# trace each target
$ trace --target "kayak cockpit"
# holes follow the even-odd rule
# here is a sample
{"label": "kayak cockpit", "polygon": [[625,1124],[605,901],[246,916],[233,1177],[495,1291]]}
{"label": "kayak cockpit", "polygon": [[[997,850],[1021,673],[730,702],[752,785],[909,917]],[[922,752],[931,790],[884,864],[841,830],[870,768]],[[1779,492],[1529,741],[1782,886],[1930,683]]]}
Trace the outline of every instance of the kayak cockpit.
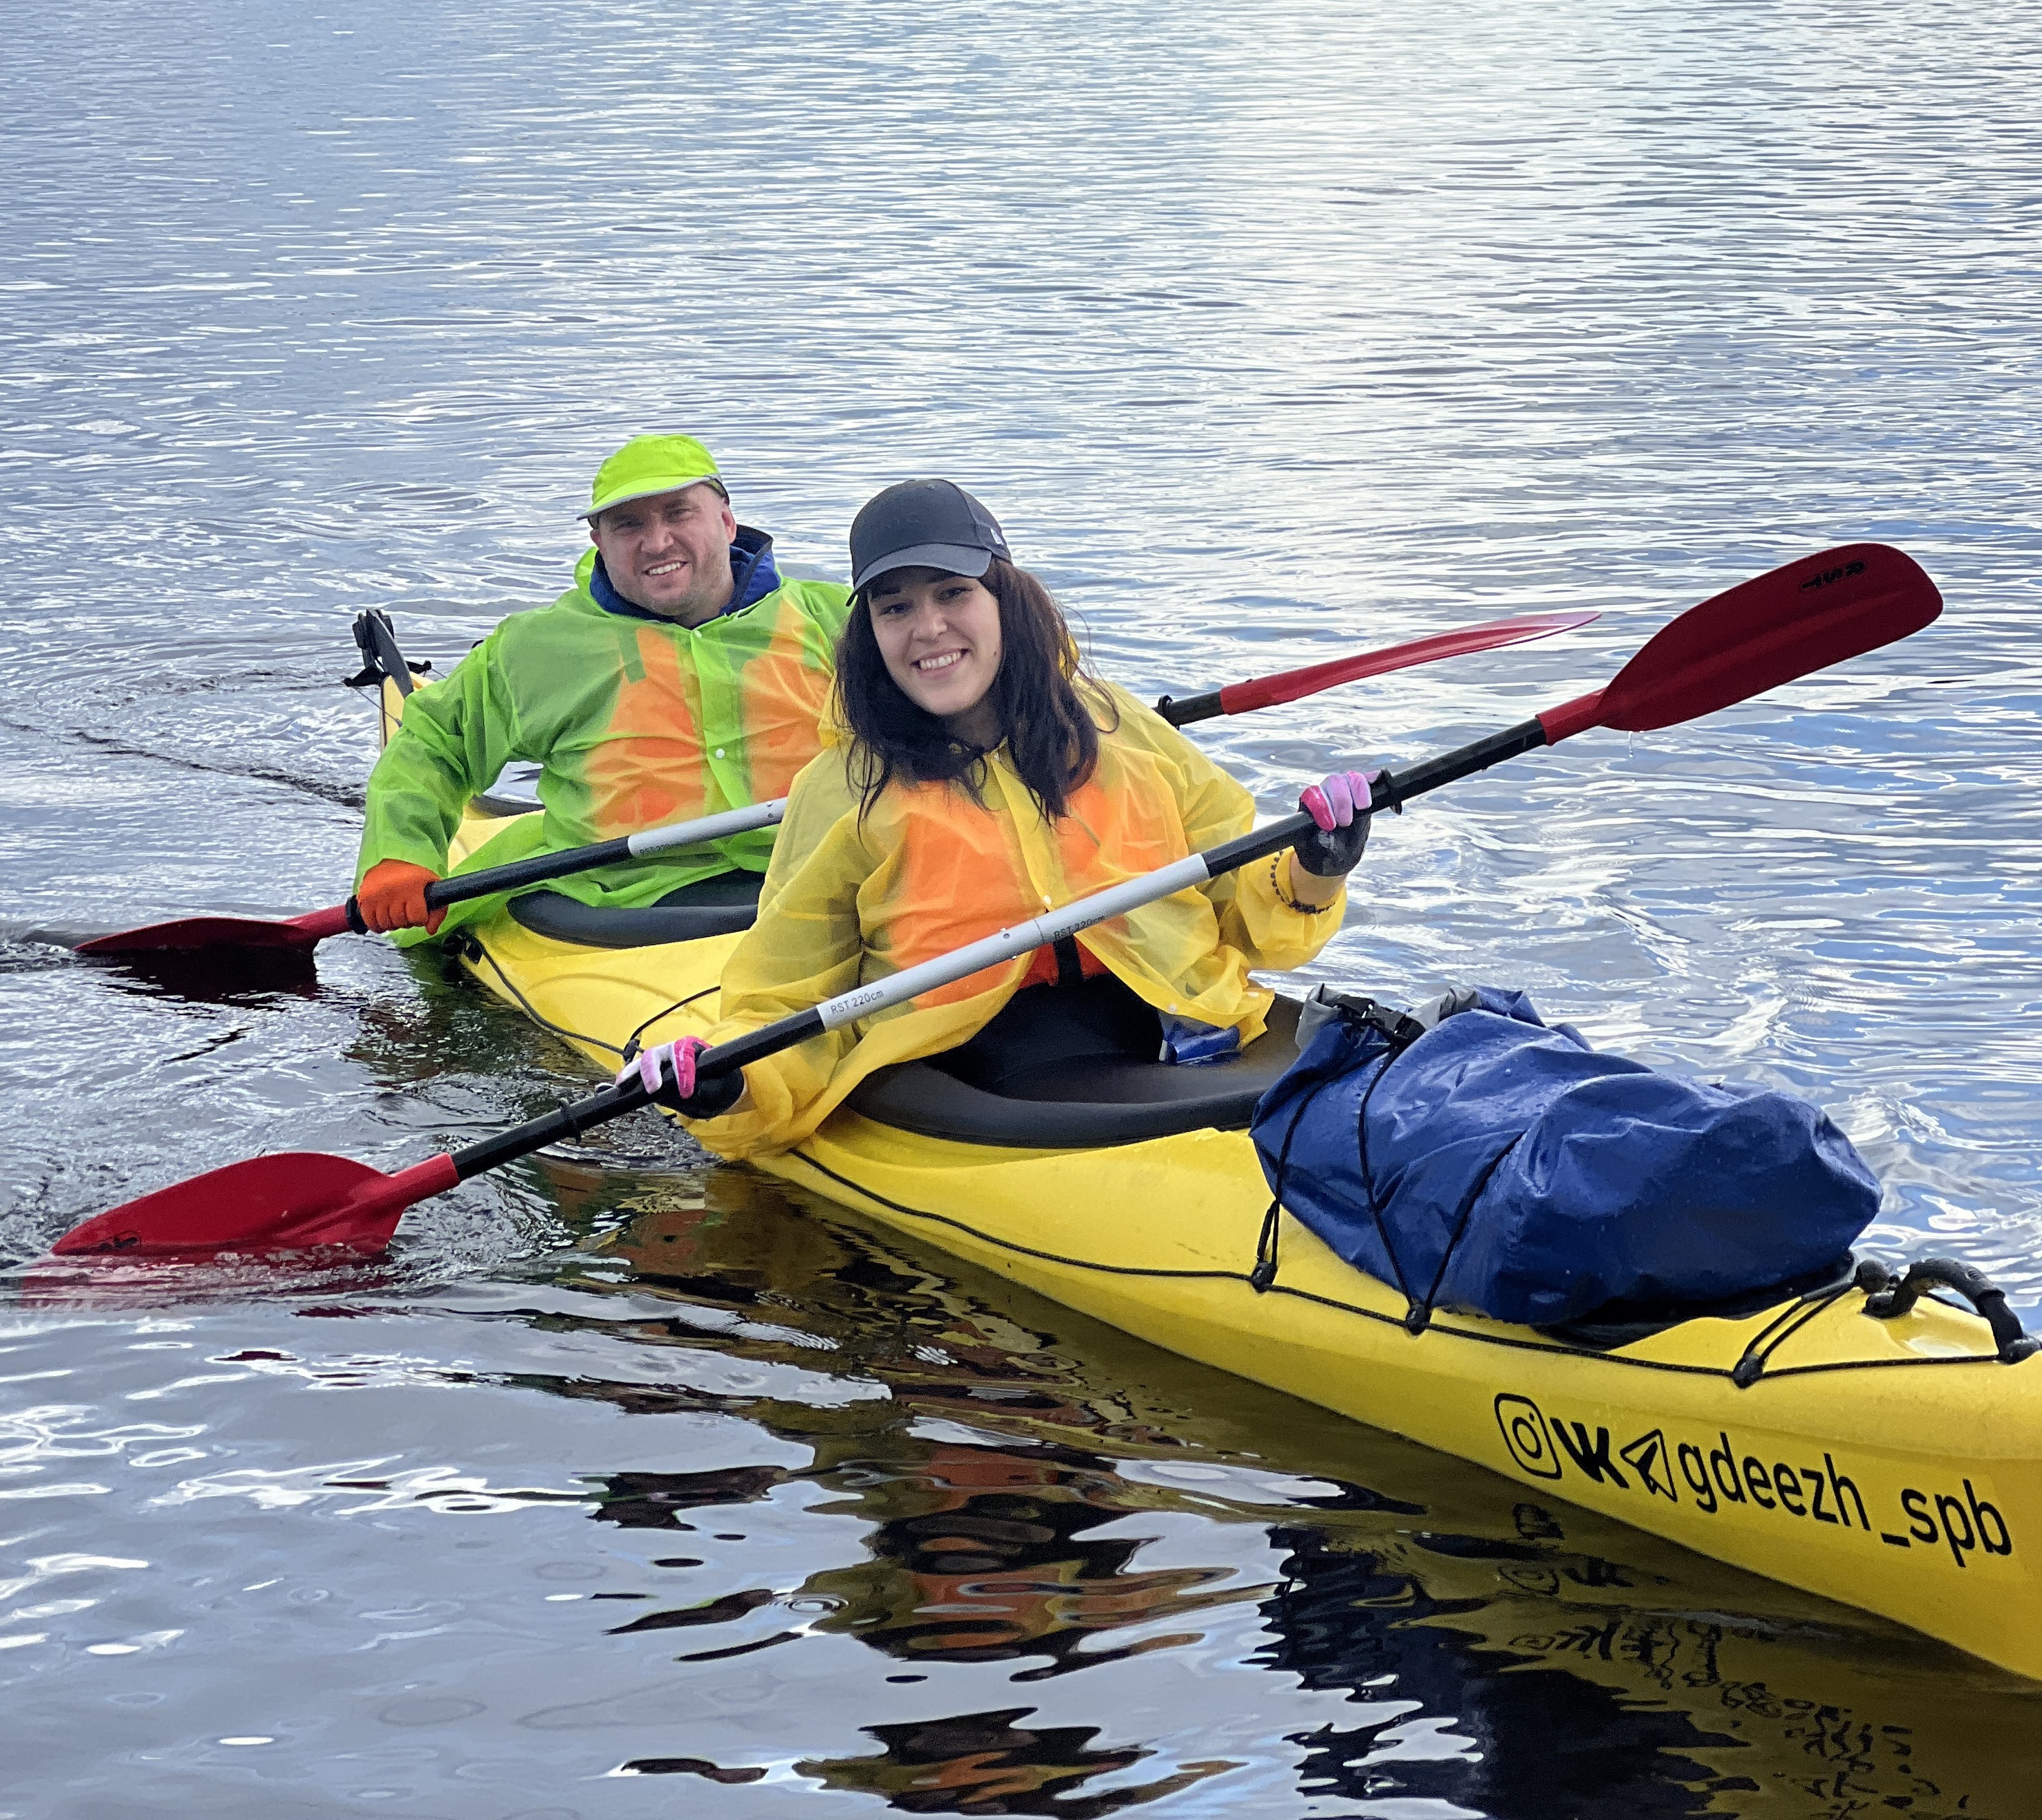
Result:
{"label": "kayak cockpit", "polygon": [[535,890],[512,898],[507,906],[511,919],[537,935],[579,946],[618,950],[662,945],[743,932],[755,922],[763,874],[733,870],[704,879],[667,894],[656,904],[634,909],[592,906],[557,892]]}
{"label": "kayak cockpit", "polygon": [[1192,1066],[1158,1061],[1162,1032],[1157,1012],[1108,975],[1074,986],[1034,987],[1018,993],[987,1027],[958,1050],[879,1072],[858,1086],[847,1104],[866,1118],[921,1136],[970,1144],[1043,1149],[1113,1147],[1203,1129],[1245,1130],[1261,1095],[1297,1058],[1298,1002],[1279,996],[1270,1010],[1267,1033],[1245,1049],[1219,1061]]}

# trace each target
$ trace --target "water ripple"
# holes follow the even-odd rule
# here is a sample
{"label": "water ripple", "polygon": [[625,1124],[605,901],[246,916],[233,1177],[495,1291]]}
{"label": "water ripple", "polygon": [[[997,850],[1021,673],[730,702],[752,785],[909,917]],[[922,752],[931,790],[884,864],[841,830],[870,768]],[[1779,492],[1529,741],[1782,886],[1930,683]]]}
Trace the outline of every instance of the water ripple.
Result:
{"label": "water ripple", "polygon": [[790,566],[835,574],[855,505],[903,473],[949,472],[981,490],[1130,688],[1180,694],[1514,610],[1594,607],[1586,632],[1209,726],[1199,736],[1275,812],[1325,768],[1433,753],[1591,686],[1675,610],[1795,555],[1860,536],[1905,545],[1947,597],[1929,633],[1682,728],[1584,738],[1468,781],[1378,831],[1359,905],[1314,973],[1411,1002],[1473,979],[1505,984],[1639,1058],[1789,1088],[1828,1107],[1885,1181],[1878,1249],[1963,1252],[2042,1306],[2036,912],[2042,904],[2042,588],[2032,505],[2042,292],[2032,141],[2042,29],[2017,6],[1353,6],[773,5],[302,8],[29,10],[0,55],[10,231],[0,250],[0,549],[12,559],[0,771],[0,1249],[11,1299],[0,1339],[0,1671],[15,1719],[7,1792],[40,1812],[611,1814],[768,1812],[821,1790],[902,1811],[1826,1814],[1834,1800],[2010,1815],[2032,1804],[2005,1745],[2033,1729],[2033,1695],[1905,1638],[1197,1370],[725,1170],[658,1132],[612,1131],[421,1209],[389,1261],[69,1275],[31,1260],[81,1215],[240,1154],[315,1146],[394,1167],[533,1113],[587,1078],[549,1040],[430,963],[338,940],[301,981],[117,973],[36,946],[29,931],[331,904],[349,881],[371,734],[346,621],[376,605],[442,671],[500,618],[564,585],[593,461],[641,427],[702,434]]}

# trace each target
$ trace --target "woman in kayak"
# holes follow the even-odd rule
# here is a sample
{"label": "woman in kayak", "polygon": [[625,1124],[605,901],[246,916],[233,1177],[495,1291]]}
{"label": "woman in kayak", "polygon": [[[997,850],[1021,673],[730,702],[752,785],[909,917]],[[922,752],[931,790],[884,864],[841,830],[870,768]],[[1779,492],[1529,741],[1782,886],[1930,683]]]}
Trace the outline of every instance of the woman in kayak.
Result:
{"label": "woman in kayak", "polygon": [[[1246,832],[1254,820],[1249,793],[1149,707],[1084,671],[1062,615],[1042,583],[1012,563],[1000,528],[979,501],[947,480],[919,480],[888,488],[862,509],[850,533],[855,600],[837,650],[836,739],[796,778],[760,897],[759,917],[725,968],[717,1040],[726,1039]],[[1250,979],[1250,969],[1288,970],[1312,960],[1340,926],[1345,880],[1366,845],[1368,785],[1357,773],[1338,772],[1301,799],[1320,830],[1297,848],[1087,929],[1076,939],[999,965],[713,1080],[695,1081],[698,1037],[657,1046],[627,1067],[726,1157],[781,1151],[801,1141],[874,1069],[965,1045],[1023,991],[1107,991],[1153,1009],[1154,1055],[1186,1063],[1217,1059],[1261,1035],[1273,994]]]}

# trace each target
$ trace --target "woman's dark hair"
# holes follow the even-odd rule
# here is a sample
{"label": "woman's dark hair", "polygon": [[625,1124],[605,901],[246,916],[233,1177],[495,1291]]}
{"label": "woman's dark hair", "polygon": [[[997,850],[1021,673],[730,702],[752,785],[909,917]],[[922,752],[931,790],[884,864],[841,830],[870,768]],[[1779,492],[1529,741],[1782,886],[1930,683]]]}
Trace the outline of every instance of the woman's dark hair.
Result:
{"label": "woman's dark hair", "polygon": [[[1064,816],[1073,793],[1091,777],[1097,764],[1099,725],[1092,709],[1095,703],[1114,726],[1118,721],[1104,686],[1084,673],[1064,617],[1046,587],[1034,576],[997,556],[981,579],[999,603],[1001,659],[989,697],[1010,761],[1048,820]],[[858,595],[838,641],[836,687],[839,717],[854,736],[852,778],[862,791],[861,818],[897,774],[919,782],[954,782],[980,802],[984,751],[955,737],[941,720],[911,702],[889,673],[874,633],[864,593]]]}

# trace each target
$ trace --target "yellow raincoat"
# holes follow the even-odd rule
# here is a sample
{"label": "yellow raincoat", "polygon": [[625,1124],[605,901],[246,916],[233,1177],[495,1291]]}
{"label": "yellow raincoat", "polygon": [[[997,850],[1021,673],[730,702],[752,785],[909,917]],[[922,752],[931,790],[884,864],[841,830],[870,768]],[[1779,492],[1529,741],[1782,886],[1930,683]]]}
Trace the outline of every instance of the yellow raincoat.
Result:
{"label": "yellow raincoat", "polygon": [[[1001,750],[986,761],[982,807],[954,785],[892,782],[862,820],[845,747],[828,747],[797,778],[762,892],[759,918],[726,964],[717,1041],[725,1040],[1249,831],[1255,816],[1249,793],[1150,709],[1108,685],[1118,728],[1101,727],[1098,766],[1059,822],[1048,823]],[[1276,893],[1280,855],[1086,930],[1078,940],[1125,984],[1157,1010],[1240,1030],[1244,1044],[1261,1034],[1271,993],[1249,978],[1251,967],[1286,971],[1312,960],[1340,926],[1345,895],[1316,915],[1291,908]],[[866,1076],[881,1067],[951,1050],[978,1032],[1011,997],[1031,964],[1025,955],[748,1066],[751,1109],[692,1126],[703,1142],[728,1157],[781,1151],[800,1143]]]}

